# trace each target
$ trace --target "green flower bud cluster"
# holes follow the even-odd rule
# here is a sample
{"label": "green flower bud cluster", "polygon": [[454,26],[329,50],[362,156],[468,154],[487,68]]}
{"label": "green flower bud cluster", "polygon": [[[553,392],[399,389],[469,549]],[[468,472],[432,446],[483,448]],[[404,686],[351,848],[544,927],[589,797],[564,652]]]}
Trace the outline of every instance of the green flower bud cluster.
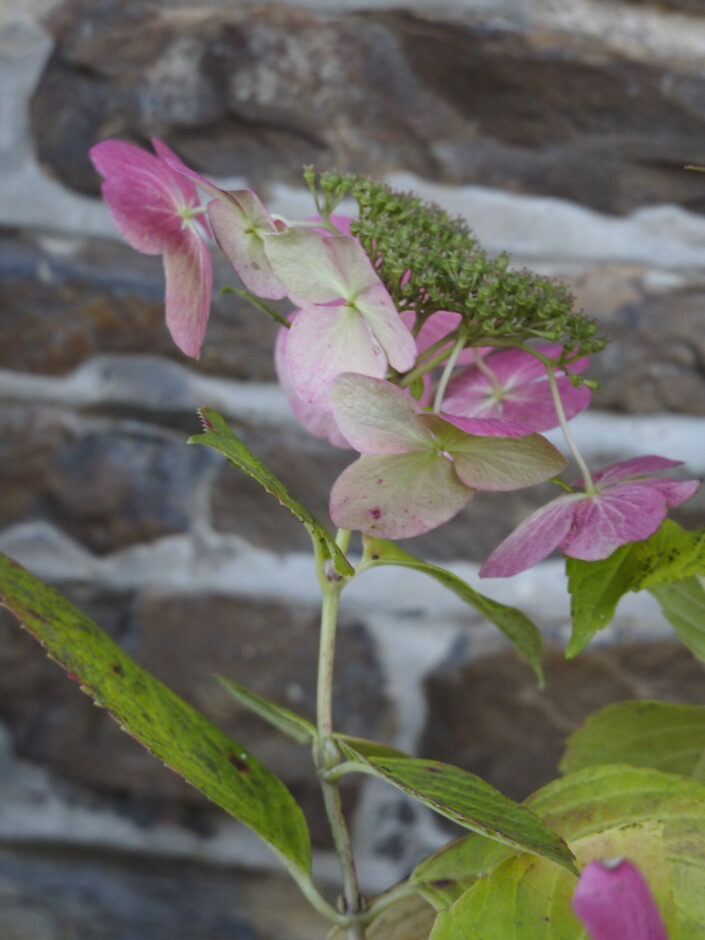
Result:
{"label": "green flower bud cluster", "polygon": [[596,335],[597,325],[583,314],[573,311],[574,298],[564,285],[528,270],[511,270],[507,254],[491,259],[481,248],[464,220],[452,217],[439,207],[410,194],[397,192],[380,182],[364,177],[327,173],[320,176],[319,183],[326,209],[331,209],[344,195],[351,194],[359,205],[359,219],[353,222],[351,230],[359,239],[398,308],[417,312],[417,330],[427,317],[439,309],[461,313],[468,345],[513,345],[539,339],[560,344],[574,355],[594,353],[604,348],[605,340]]}

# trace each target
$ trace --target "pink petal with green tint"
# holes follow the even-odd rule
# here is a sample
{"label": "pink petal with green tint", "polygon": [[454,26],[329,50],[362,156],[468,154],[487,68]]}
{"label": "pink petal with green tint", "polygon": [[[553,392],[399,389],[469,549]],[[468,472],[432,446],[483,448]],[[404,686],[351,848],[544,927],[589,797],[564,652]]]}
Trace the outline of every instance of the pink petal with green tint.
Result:
{"label": "pink petal with green tint", "polygon": [[444,412],[440,416],[444,421],[465,433],[485,437],[522,437],[533,433],[526,425],[516,422],[511,422],[494,418],[466,418]]}
{"label": "pink petal with green tint", "polygon": [[583,494],[561,496],[535,512],[520,524],[488,557],[479,572],[480,577],[496,578],[503,577],[510,577],[533,566],[548,556],[560,544],[570,531],[573,521],[575,505],[584,498]]}
{"label": "pink petal with green tint", "polygon": [[355,449],[365,455],[376,455],[401,453],[414,449],[432,446],[431,436],[422,428],[417,425],[415,419],[420,409],[406,391],[386,381],[358,374],[345,373],[338,376],[333,383],[330,398],[334,416],[342,432]]}
{"label": "pink petal with green tint", "polygon": [[240,190],[228,195],[238,196],[238,200],[227,202],[216,199],[211,201],[208,207],[208,217],[217,242],[245,287],[258,297],[266,299],[280,299],[285,296],[286,290],[272,270],[264,248],[264,244],[259,230],[255,227],[240,206],[248,201],[243,195],[248,190]]}
{"label": "pink petal with green tint", "polygon": [[457,475],[467,485],[479,490],[496,491],[509,491],[542,482],[558,473],[566,465],[566,460],[552,444],[538,434],[525,434],[519,437],[480,436],[459,431],[454,425],[435,415],[425,414],[418,417],[417,422],[433,432],[439,446],[452,457]]}
{"label": "pink petal with green tint", "polygon": [[176,345],[187,355],[195,358],[199,358],[208,319],[212,287],[212,263],[208,247],[198,235],[190,231],[183,231],[183,236],[167,245],[164,252],[164,267],[166,278],[166,324]]}
{"label": "pink petal with green tint", "polygon": [[645,880],[637,867],[627,859],[617,859],[612,862],[593,861],[588,864],[582,872],[572,900],[572,910],[587,929],[591,940],[669,940],[661,915]]}
{"label": "pink petal with green tint", "polygon": [[413,367],[417,354],[415,338],[404,324],[390,296],[381,281],[379,281],[354,298],[354,304],[370,325],[374,334],[384,351],[390,364],[399,372],[405,372]]}
{"label": "pink petal with green tint", "polygon": [[366,322],[357,311],[347,306],[311,306],[303,307],[296,317],[287,340],[286,361],[293,387],[301,398],[326,410],[331,411],[330,395],[331,385],[335,377],[342,372],[356,372],[381,378],[385,374],[387,366],[386,359]]}
{"label": "pink petal with green tint", "polygon": [[108,140],[95,145],[90,152],[91,161],[104,178],[102,193],[120,232],[131,247],[145,254],[158,254],[164,251],[165,242],[169,239],[178,238],[182,230],[182,219],[179,213],[179,206],[192,205],[190,191],[184,191],[176,174],[159,158],[130,144],[114,140]]}
{"label": "pink petal with green tint", "polygon": [[287,292],[272,270],[264,250],[262,235],[275,233],[280,229],[255,193],[248,189],[224,190],[180,162],[169,161],[172,166],[214,199],[208,206],[208,217],[216,240],[246,288],[261,298],[280,300]]}
{"label": "pink petal with green tint", "polygon": [[448,521],[468,503],[475,492],[459,481],[449,460],[430,451],[416,451],[403,454],[361,457],[338,477],[331,492],[330,513],[335,525],[384,538],[396,539],[412,537],[428,531]]}
{"label": "pink petal with green tint", "polygon": [[416,345],[412,335],[401,319],[392,300],[361,246],[354,238],[340,235],[323,235],[311,229],[291,228],[283,233],[265,236],[265,251],[274,271],[284,284],[292,301],[302,306],[328,304],[342,299],[356,308],[369,324],[376,339],[394,368],[402,372],[410,369],[416,359]]}
{"label": "pink petal with green tint", "polygon": [[[466,370],[451,381],[444,399],[444,410],[451,414],[467,416],[496,417],[525,424],[530,430],[541,431],[556,427],[559,423],[552,397],[545,366],[538,359],[523,350],[512,349],[487,356],[484,365],[493,372],[499,391],[495,386],[491,378],[477,367]],[[562,371],[557,371],[557,386],[568,419],[572,418],[589,405],[590,391],[586,386],[574,387]],[[557,358],[562,350],[560,346],[539,346],[538,350],[550,357]],[[584,357],[569,366],[572,372],[581,372],[587,367],[588,359]]]}
{"label": "pink petal with green tint", "polygon": [[[297,394],[291,382],[286,361],[286,354],[289,330],[282,327],[278,332],[275,344],[275,366],[279,382],[297,419],[307,431],[317,437],[327,439],[333,445],[341,448],[350,449],[350,445],[340,431],[332,413],[323,410],[317,406],[306,402]],[[297,311],[289,316],[290,322],[296,318]]]}
{"label": "pink petal with green tint", "polygon": [[265,236],[265,250],[275,273],[284,284],[292,301],[301,305],[324,304],[352,298],[378,283],[378,277],[359,243],[353,238],[341,235],[324,235],[309,228],[293,227],[281,233]]}

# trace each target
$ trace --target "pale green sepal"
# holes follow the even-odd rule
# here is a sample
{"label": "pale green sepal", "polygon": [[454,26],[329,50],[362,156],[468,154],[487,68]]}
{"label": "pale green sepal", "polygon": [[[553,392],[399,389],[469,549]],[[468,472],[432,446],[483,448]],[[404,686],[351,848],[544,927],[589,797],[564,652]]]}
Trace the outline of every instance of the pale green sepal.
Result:
{"label": "pale green sepal", "polygon": [[542,640],[540,632],[532,621],[518,609],[500,603],[478,592],[460,578],[442,567],[430,564],[410,554],[391,541],[364,535],[363,540],[364,551],[361,568],[379,565],[395,565],[414,569],[431,576],[477,610],[498,627],[526,658],[533,668],[540,686],[543,687],[543,675],[541,667]]}
{"label": "pale green sepal", "polygon": [[330,558],[339,574],[349,576],[353,574],[353,569],[345,556],[337,545],[333,536],[300,502],[272,472],[234,434],[220,414],[209,408],[203,407],[198,410],[204,426],[204,433],[190,437],[188,443],[203,444],[220,452],[233,464],[257,481],[266,490],[274,496],[300,520],[316,543],[320,545],[326,558]]}

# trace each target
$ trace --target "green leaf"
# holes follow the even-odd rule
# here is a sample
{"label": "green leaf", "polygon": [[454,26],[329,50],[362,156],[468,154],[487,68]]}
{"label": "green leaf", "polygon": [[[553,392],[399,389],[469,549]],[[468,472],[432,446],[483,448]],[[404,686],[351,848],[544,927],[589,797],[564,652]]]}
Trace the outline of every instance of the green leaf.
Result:
{"label": "green leaf", "polygon": [[[626,855],[636,861],[648,880],[666,922],[671,940],[703,940],[705,936],[705,892],[701,891],[705,876],[705,787],[693,781],[654,770],[623,765],[592,767],[552,782],[527,800],[527,805],[565,837],[581,867],[592,859]],[[570,902],[576,883],[575,875],[544,860],[523,853],[503,861],[487,877],[477,880],[448,911],[440,913],[429,940],[462,940],[481,936],[484,940],[585,940],[587,934],[570,912]]]}
{"label": "green leaf", "polygon": [[583,649],[596,633],[611,622],[618,603],[622,596],[630,590],[634,580],[635,567],[630,545],[618,549],[606,559],[594,562],[588,562],[566,557],[566,571],[571,599],[572,633],[565,654],[568,658],[574,657]]}
{"label": "green leaf", "polygon": [[[365,931],[366,940],[427,940],[435,919],[435,911],[420,895],[405,896],[382,912]],[[341,928],[335,928],[328,936],[327,940],[346,940],[347,932]]]}
{"label": "green leaf", "polygon": [[464,892],[469,886],[480,878],[485,878],[504,860],[517,854],[518,850],[501,843],[476,834],[471,834],[453,841],[419,863],[410,875],[409,880],[437,910],[447,910]]}
{"label": "green leaf", "polygon": [[247,751],[133,661],[99,626],[53,589],[41,582],[7,557],[0,555],[0,600],[45,647],[52,658],[64,667],[97,704],[108,709],[120,725],[203,794],[254,830],[291,867],[308,873],[311,861],[309,834],[303,814],[282,781]]}
{"label": "green leaf", "polygon": [[286,708],[263,698],[245,687],[221,676],[216,677],[223,686],[238,702],[290,738],[302,745],[311,745],[316,736],[316,728],[311,722]]}
{"label": "green leaf", "polygon": [[705,590],[700,578],[694,577],[688,580],[650,588],[651,592],[657,599],[667,620],[670,622],[679,638],[701,662],[705,662]]}
{"label": "green leaf", "polygon": [[320,545],[326,558],[332,559],[336,572],[347,577],[354,573],[352,567],[336,543],[332,535],[290,492],[282,482],[239,440],[228,426],[222,416],[212,409],[203,407],[198,410],[204,427],[204,433],[189,438],[189,443],[202,444],[211,447],[221,453],[233,464],[257,481],[266,490],[274,496],[302,522],[315,542]]}
{"label": "green leaf", "polygon": [[626,763],[691,777],[705,784],[705,706],[689,706],[653,701],[629,701],[608,706],[588,717],[584,724],[570,736],[560,765],[561,773],[569,773],[600,764]]}
{"label": "green leaf", "polygon": [[444,568],[430,564],[408,553],[391,541],[365,536],[363,540],[364,547],[363,564],[370,567],[378,565],[393,565],[415,569],[432,577],[476,609],[499,628],[526,658],[534,669],[539,683],[543,687],[543,676],[540,663],[542,648],[541,635],[534,623],[518,609],[504,605],[485,596],[474,589],[464,581]]}
{"label": "green leaf", "polygon": [[338,741],[347,759],[355,763],[358,771],[370,774],[386,781],[440,814],[465,827],[507,845],[546,857],[573,871],[572,855],[560,837],[523,806],[512,801],[480,778],[459,768],[435,761],[405,757],[366,756],[345,742]]}
{"label": "green leaf", "polygon": [[594,635],[612,620],[618,602],[625,593],[654,587],[690,577],[705,571],[705,529],[692,532],[685,530],[672,520],[666,520],[655,534],[646,540],[622,546],[606,559],[589,563],[566,556],[566,572],[568,576],[573,626],[571,638],[565,654],[570,659],[579,653]]}

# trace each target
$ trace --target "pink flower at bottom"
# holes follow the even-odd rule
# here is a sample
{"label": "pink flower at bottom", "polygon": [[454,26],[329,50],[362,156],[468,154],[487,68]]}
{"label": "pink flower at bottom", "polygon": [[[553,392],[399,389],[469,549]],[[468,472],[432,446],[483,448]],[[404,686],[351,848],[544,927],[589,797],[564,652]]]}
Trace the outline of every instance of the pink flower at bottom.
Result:
{"label": "pink flower at bottom", "polygon": [[666,477],[655,477],[653,472],[683,463],[656,456],[646,456],[617,463],[593,475],[597,492],[568,494],[557,498],[528,517],[492,552],[480,571],[480,577],[509,577],[533,566],[558,547],[568,556],[587,561],[599,560],[607,557],[620,546],[646,539],[656,531],[666,517],[667,509],[678,505],[691,497],[699,485],[699,480],[681,481]]}
{"label": "pink flower at bottom", "polygon": [[212,261],[205,239],[210,234],[194,183],[173,168],[184,166],[177,156],[161,141],[153,139],[156,156],[123,141],[107,140],[94,146],[90,152],[91,161],[103,177],[102,194],[121,233],[130,246],[145,254],[162,254],[166,281],[166,324],[176,345],[188,356],[199,358],[209,313],[212,288]]}
{"label": "pink flower at bottom", "polygon": [[612,861],[594,861],[589,863],[582,872],[572,902],[573,911],[587,929],[591,940],[669,940],[662,918],[645,879],[637,867],[627,859],[616,859]]}

